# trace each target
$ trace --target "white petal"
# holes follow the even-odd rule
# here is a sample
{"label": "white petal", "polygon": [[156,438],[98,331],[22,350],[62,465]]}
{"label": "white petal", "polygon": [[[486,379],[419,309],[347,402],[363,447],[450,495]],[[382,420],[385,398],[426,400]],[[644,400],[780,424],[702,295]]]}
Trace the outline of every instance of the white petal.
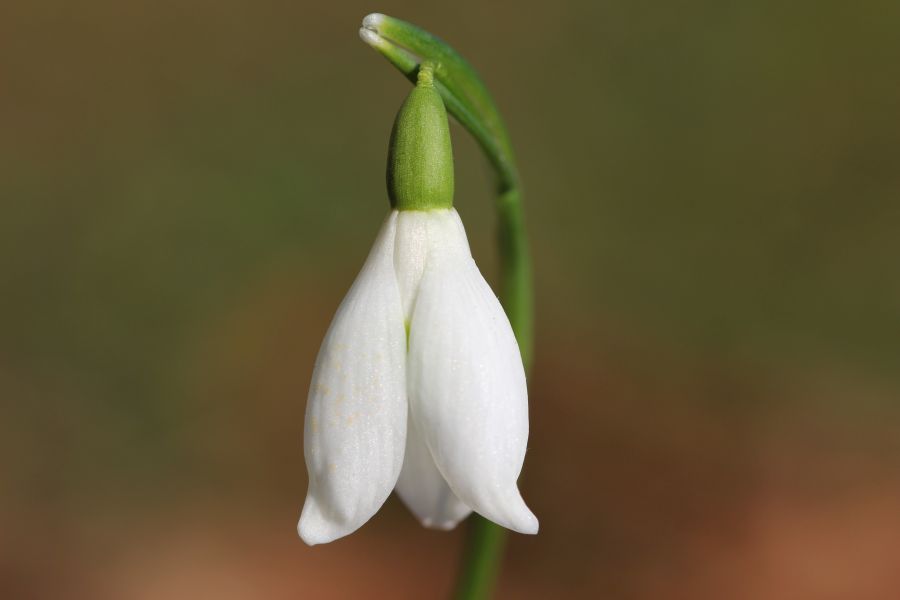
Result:
{"label": "white petal", "polygon": [[299,535],[310,545],[328,542],[348,534],[360,527],[379,509],[394,487],[402,465],[408,415],[405,372],[406,332],[392,263],[397,216],[396,211],[387,218],[361,271],[339,308],[321,346],[312,378],[306,413],[304,445],[309,478],[309,489],[298,526]]}
{"label": "white petal", "polygon": [[429,450],[411,417],[408,423],[406,449],[403,466],[396,487],[396,492],[407,506],[425,527],[447,530],[452,529],[472,512],[470,508],[460,501],[451,490],[436,466]]}
{"label": "white petal", "polygon": [[426,258],[428,253],[428,222],[432,216],[432,212],[416,211],[400,211],[398,217],[394,256],[394,268],[403,305],[404,318],[409,321],[411,317],[412,308],[416,299],[420,282],[424,272]]}
{"label": "white petal", "polygon": [[524,371],[516,341],[505,313],[471,257],[462,224],[454,210],[429,212],[429,253],[410,325],[408,371],[411,416],[419,426],[438,468],[457,497],[477,512],[502,526],[524,533],[537,533],[539,523],[520,497],[516,482],[523,464],[528,435],[527,392]]}

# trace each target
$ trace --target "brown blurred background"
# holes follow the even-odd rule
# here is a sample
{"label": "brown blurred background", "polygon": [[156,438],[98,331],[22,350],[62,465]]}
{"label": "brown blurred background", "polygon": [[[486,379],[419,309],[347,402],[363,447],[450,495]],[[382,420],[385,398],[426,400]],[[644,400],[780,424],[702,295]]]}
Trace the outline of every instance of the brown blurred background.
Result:
{"label": "brown blurred background", "polygon": [[[357,534],[324,547],[306,548],[293,530],[306,487],[301,432],[310,369],[328,322],[359,267],[388,206],[383,180],[388,133],[409,84],[356,37],[362,16],[376,10],[415,22],[453,43],[484,76],[507,120],[523,171],[537,282],[537,361],[531,384],[532,435],[522,490],[542,524],[538,537],[512,536],[498,594],[504,598],[883,599],[900,597],[900,5],[896,1],[687,2],[415,3],[92,0],[80,2],[12,0],[0,8],[0,598],[137,599],[441,598],[451,586],[463,534],[423,531],[395,498]],[[456,126],[457,204],[487,279],[496,281],[489,173],[476,145]]]}

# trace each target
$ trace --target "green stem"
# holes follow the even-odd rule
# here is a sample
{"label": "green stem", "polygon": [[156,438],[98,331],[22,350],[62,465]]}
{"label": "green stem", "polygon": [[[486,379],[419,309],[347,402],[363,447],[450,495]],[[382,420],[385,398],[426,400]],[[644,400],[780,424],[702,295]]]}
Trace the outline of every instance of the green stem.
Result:
{"label": "green stem", "polygon": [[507,532],[501,527],[474,512],[468,520],[468,527],[462,561],[456,583],[454,597],[460,600],[486,600],[491,598],[496,578],[501,565]]}
{"label": "green stem", "polygon": [[[476,139],[495,171],[497,187],[498,243],[500,258],[500,299],[517,339],[526,373],[530,372],[533,343],[533,296],[530,258],[521,199],[522,195],[517,167],[509,138],[499,112],[487,89],[473,68],[454,49],[438,38],[412,24],[380,14],[365,17],[360,33],[363,40],[382,54],[415,85],[421,64],[426,61],[434,67],[434,86],[440,94],[447,109]],[[507,530],[474,513],[470,518],[463,557],[454,595],[458,600],[483,600],[491,597],[502,560]]]}
{"label": "green stem", "polygon": [[501,287],[499,296],[517,339],[526,374],[530,373],[533,354],[533,297],[532,270],[526,230],[524,223],[524,212],[521,200],[521,189],[511,188],[499,192],[496,204],[498,219],[498,243],[500,255]]}

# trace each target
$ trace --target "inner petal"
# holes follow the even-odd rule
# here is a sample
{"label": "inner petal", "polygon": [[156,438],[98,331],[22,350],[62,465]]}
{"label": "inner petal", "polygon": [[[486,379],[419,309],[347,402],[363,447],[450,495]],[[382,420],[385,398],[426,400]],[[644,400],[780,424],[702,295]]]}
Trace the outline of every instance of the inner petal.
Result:
{"label": "inner petal", "polygon": [[407,428],[406,448],[403,465],[396,487],[396,492],[407,506],[425,527],[448,530],[453,528],[471,513],[471,509],[456,497],[437,468],[414,419],[410,415]]}
{"label": "inner petal", "polygon": [[420,283],[423,274],[428,252],[428,229],[426,223],[430,212],[414,211],[399,211],[394,250],[394,266],[403,309],[404,319],[409,323]]}

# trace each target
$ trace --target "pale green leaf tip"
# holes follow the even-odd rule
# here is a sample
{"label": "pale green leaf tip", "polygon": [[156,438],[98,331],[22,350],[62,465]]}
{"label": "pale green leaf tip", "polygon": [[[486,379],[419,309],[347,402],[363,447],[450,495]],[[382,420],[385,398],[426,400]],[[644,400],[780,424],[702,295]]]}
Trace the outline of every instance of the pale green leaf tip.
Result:
{"label": "pale green leaf tip", "polygon": [[377,32],[379,26],[383,21],[385,17],[382,13],[372,13],[363,18],[362,27]]}
{"label": "pale green leaf tip", "polygon": [[378,27],[385,17],[380,13],[371,13],[364,18],[359,33],[361,39],[370,46],[377,49],[383,47],[387,42],[378,32]]}
{"label": "pale green leaf tip", "polygon": [[384,19],[384,15],[380,13],[373,13],[364,17],[362,27],[359,28],[359,37],[366,43],[374,48],[382,48],[388,42],[378,34],[378,27]]}

